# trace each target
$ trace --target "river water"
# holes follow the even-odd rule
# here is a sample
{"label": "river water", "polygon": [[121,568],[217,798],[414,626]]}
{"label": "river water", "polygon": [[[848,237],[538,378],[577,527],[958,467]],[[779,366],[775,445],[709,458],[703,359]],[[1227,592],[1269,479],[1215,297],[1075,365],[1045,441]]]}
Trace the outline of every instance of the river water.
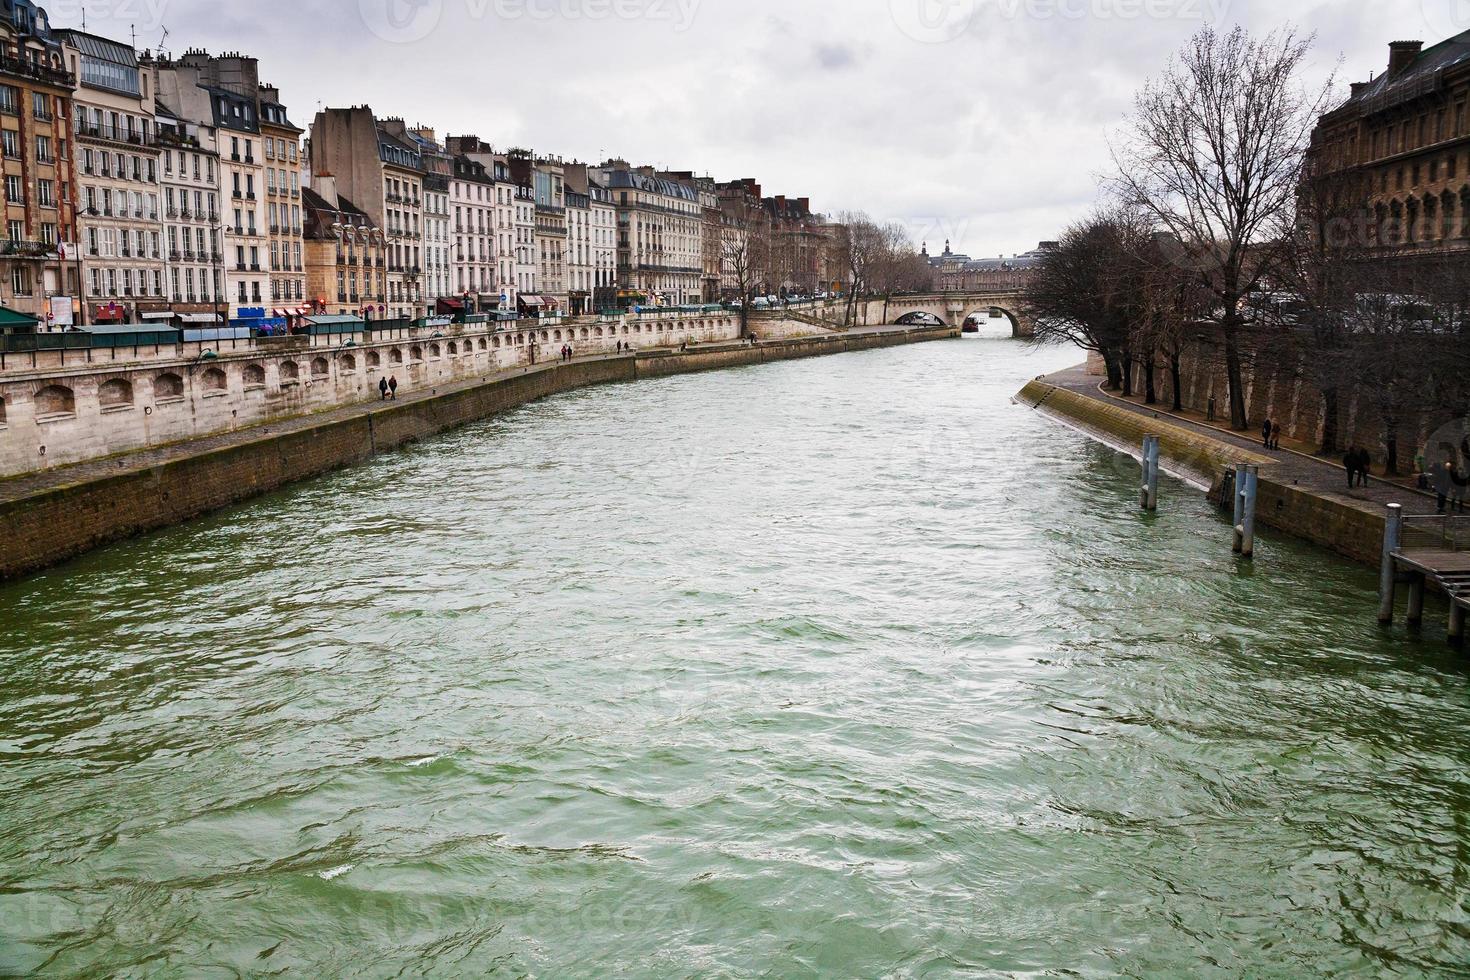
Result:
{"label": "river water", "polygon": [[1009,401],[1025,379],[1080,358],[992,339],[946,342],[588,390],[548,400],[181,528],[108,549],[0,593],[0,973],[195,976],[602,976],[1283,975],[1455,973],[1470,961],[1470,683],[1438,635],[1383,637],[1374,626],[1374,574],[1271,536],[1250,568],[1230,556],[1229,531],[1194,490],[1168,482],[1159,518],[1136,513],[1136,465]]}

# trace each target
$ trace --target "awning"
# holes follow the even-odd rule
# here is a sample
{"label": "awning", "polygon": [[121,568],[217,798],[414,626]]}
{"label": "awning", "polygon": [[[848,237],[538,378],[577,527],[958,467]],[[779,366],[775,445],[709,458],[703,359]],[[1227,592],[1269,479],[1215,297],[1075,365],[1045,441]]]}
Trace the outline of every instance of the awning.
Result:
{"label": "awning", "polygon": [[184,313],[179,315],[182,321],[188,323],[218,323],[218,317],[216,314],[208,313]]}
{"label": "awning", "polygon": [[173,318],[175,314],[165,311],[161,312],[146,312],[139,314],[141,320],[168,320]]}
{"label": "awning", "polygon": [[459,310],[464,308],[464,302],[458,299],[444,297],[437,300],[438,305],[453,310]]}
{"label": "awning", "polygon": [[518,302],[523,305],[529,307],[543,306],[545,303],[542,297],[532,294],[521,294],[518,298]]}

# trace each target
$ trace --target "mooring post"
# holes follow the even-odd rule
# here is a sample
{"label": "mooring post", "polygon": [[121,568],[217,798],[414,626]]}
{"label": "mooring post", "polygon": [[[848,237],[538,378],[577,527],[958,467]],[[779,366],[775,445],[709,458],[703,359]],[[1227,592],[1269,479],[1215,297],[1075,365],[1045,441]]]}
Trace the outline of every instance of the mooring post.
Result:
{"label": "mooring post", "polygon": [[1148,488],[1150,473],[1150,453],[1152,436],[1145,435],[1143,439],[1141,457],[1142,476],[1139,497],[1139,505],[1141,509],[1147,509]]}
{"label": "mooring post", "polygon": [[1402,533],[1402,506],[1396,503],[1389,505],[1385,524],[1380,581],[1380,598],[1379,623],[1385,625],[1390,625],[1394,619],[1396,578],[1397,574],[1395,554],[1400,549]]}
{"label": "mooring post", "polygon": [[1233,521],[1234,549],[1235,553],[1240,553],[1242,549],[1242,529],[1244,520],[1245,504],[1245,491],[1247,467],[1244,463],[1236,464],[1233,485]]}
{"label": "mooring post", "polygon": [[1406,622],[1409,627],[1416,629],[1423,625],[1424,607],[1426,584],[1424,574],[1416,573],[1410,577],[1408,588],[1408,605]]}
{"label": "mooring post", "polygon": [[1158,488],[1160,471],[1161,437],[1157,435],[1148,436],[1148,447],[1147,480],[1145,490],[1145,509],[1151,512],[1158,511]]}
{"label": "mooring post", "polygon": [[1246,558],[1253,558],[1259,467],[1255,465],[1247,465],[1246,470],[1243,506],[1244,513],[1240,527],[1240,554]]}
{"label": "mooring post", "polygon": [[1449,642],[1453,647],[1460,648],[1464,647],[1465,639],[1466,610],[1459,600],[1452,597],[1450,608],[1448,635]]}

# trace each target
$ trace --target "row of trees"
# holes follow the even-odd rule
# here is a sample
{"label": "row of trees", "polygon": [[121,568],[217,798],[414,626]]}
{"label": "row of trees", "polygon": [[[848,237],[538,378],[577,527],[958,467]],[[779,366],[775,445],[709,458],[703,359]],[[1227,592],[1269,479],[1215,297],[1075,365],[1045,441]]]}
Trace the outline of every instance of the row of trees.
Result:
{"label": "row of trees", "polygon": [[[845,212],[824,228],[820,241],[812,242],[808,233],[780,229],[761,201],[748,196],[725,204],[721,252],[724,280],[742,306],[746,321],[754,298],[778,291],[782,284],[812,280],[813,285],[825,285],[825,279],[845,283],[844,324],[853,322],[858,297],[881,296],[886,299],[897,293],[927,289],[932,286],[932,271],[902,224],[879,224],[862,212]],[[828,275],[815,277],[809,267],[814,264]]]}
{"label": "row of trees", "polygon": [[1464,412],[1470,389],[1470,277],[1460,262],[1443,257],[1385,255],[1383,230],[1374,226],[1361,176],[1349,170],[1318,170],[1309,146],[1314,128],[1332,99],[1333,82],[1310,88],[1302,80],[1311,41],[1288,30],[1256,39],[1240,28],[1223,35],[1206,28],[1139,93],[1131,120],[1114,147],[1117,174],[1107,183],[1108,203],[1068,230],[1037,271],[1027,293],[1041,340],[1073,343],[1101,355],[1110,385],[1132,395],[1138,375],[1149,403],[1159,399],[1157,371],[1169,372],[1173,408],[1181,407],[1181,355],[1186,348],[1215,352],[1226,382],[1231,426],[1247,429],[1246,370],[1290,366],[1322,394],[1325,452],[1341,449],[1340,424],[1349,401],[1375,414],[1391,470],[1397,470],[1400,432],[1423,430]]}

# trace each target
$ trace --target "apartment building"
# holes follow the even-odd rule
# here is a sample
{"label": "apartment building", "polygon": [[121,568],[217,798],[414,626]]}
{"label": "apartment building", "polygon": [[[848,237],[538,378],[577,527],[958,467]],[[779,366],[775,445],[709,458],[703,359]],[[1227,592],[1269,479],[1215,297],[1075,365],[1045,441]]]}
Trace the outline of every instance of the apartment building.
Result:
{"label": "apartment building", "polygon": [[312,187],[303,189],[305,268],[308,304],[316,312],[359,316],[370,320],[382,317],[387,312],[387,242],[382,232],[367,214],[338,192],[336,179],[328,175],[313,177]]}
{"label": "apartment building", "polygon": [[76,242],[73,146],[69,128],[76,77],[67,65],[60,40],[53,34],[46,11],[27,0],[8,0],[8,17],[0,21],[0,151],[3,155],[5,233],[0,245],[0,304],[48,322],[53,297],[57,297],[58,324],[85,317],[85,309],[75,309],[69,297],[77,297],[81,284]]}
{"label": "apartment building", "polygon": [[278,316],[296,316],[306,311],[306,281],[304,263],[304,230],[301,198],[303,161],[300,144],[303,131],[290,121],[287,108],[281,101],[279,90],[263,84],[258,91],[264,176],[265,210],[269,256],[270,303]]}
{"label": "apartment building", "polygon": [[219,189],[219,157],[214,128],[183,120],[170,108],[158,102],[155,115],[155,131],[160,153],[160,184],[162,192],[166,289],[169,309],[192,322],[218,322],[228,305],[223,282],[223,255],[220,231]]}
{"label": "apartment building", "polygon": [[79,31],[57,30],[68,68],[78,80],[73,100],[72,130],[78,175],[80,249],[83,268],[83,298],[91,323],[139,322],[144,318],[169,317],[162,264],[162,221],[159,191],[159,149],[155,135],[155,80],[150,66],[140,66],[132,47]]}
{"label": "apartment building", "polygon": [[625,161],[613,160],[598,167],[598,178],[611,192],[618,220],[618,272],[621,301],[659,305],[697,304],[702,296],[704,215],[697,189],[689,182],[661,175],[650,167],[631,168]]}

